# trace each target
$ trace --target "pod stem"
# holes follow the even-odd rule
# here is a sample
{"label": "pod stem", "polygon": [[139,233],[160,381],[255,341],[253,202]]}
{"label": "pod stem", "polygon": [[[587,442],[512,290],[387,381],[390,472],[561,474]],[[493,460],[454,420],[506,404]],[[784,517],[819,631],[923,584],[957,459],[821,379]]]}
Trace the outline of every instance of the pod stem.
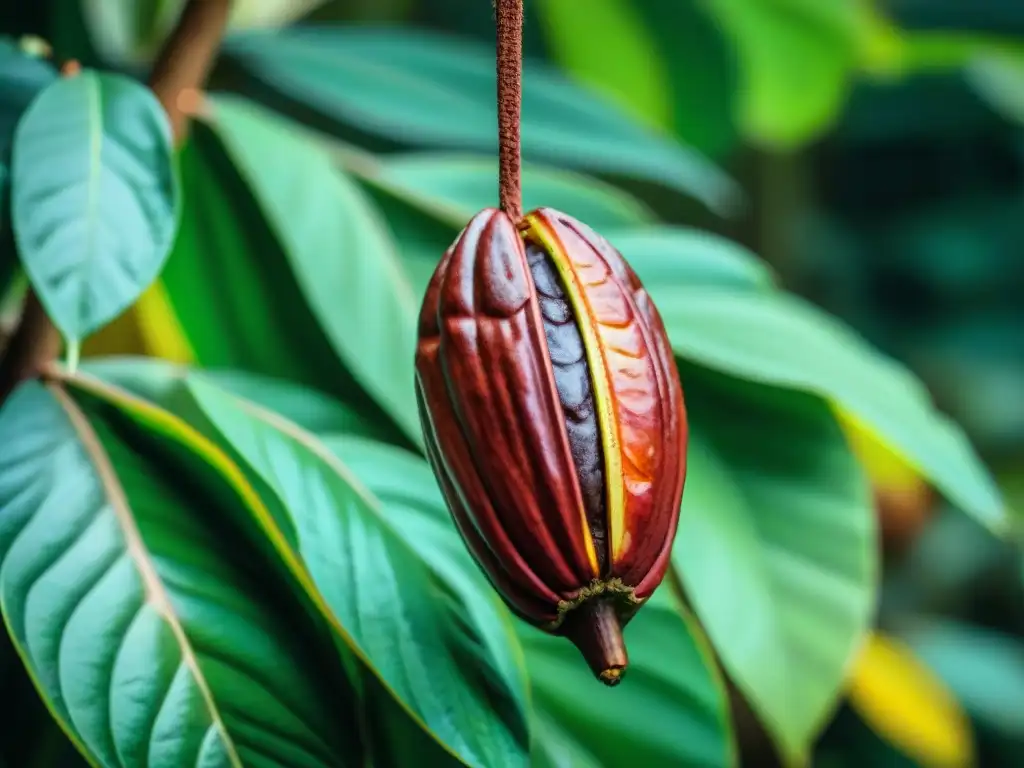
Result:
{"label": "pod stem", "polygon": [[497,36],[497,95],[499,142],[499,200],[501,208],[517,225],[522,217],[520,131],[521,100],[523,0],[495,0]]}
{"label": "pod stem", "polygon": [[606,685],[615,687],[620,681],[629,662],[622,632],[622,623],[616,610],[614,598],[596,597],[586,601],[566,614],[561,632],[577,647],[598,679]]}

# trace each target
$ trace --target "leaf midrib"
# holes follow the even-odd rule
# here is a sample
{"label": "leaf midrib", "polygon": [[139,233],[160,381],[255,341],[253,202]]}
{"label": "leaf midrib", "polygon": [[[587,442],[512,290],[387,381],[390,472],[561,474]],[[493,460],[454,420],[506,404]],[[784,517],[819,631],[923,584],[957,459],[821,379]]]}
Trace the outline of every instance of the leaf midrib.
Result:
{"label": "leaf midrib", "polygon": [[49,383],[47,387],[67,416],[96,472],[97,477],[124,537],[126,551],[134,564],[142,582],[146,600],[169,627],[178,645],[182,658],[199,690],[212,722],[218,731],[232,768],[244,768],[234,743],[221,716],[210,686],[206,680],[194,651],[161,580],[133,516],[129,502],[110,459],[84,413],[63,388]]}

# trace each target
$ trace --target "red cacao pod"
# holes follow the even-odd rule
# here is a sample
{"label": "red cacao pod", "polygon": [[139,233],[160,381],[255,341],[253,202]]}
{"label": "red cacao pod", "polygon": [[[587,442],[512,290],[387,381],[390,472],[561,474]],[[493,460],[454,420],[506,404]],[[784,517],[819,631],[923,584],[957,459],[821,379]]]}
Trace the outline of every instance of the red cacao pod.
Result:
{"label": "red cacao pod", "polygon": [[681,386],[661,317],[631,267],[606,240],[575,219],[548,208],[528,213],[517,226],[504,212],[488,208],[475,216],[443,257],[428,286],[421,311],[416,362],[416,389],[428,456],[451,513],[470,551],[511,610],[540,629],[572,639],[602,682],[617,684],[628,662],[621,630],[664,578],[676,529],[686,467],[687,424]]}

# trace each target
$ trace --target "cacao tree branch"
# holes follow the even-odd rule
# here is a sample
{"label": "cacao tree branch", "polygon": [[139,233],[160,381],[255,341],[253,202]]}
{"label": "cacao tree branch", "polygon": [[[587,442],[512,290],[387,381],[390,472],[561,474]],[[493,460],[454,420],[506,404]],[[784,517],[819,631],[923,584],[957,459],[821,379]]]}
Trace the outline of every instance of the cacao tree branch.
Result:
{"label": "cacao tree branch", "polygon": [[[167,113],[176,145],[180,146],[187,134],[189,115],[212,65],[228,20],[231,0],[188,0],[177,23],[157,57],[149,79],[149,85]],[[0,357],[0,406],[18,384],[37,375],[61,353],[61,338],[34,291],[30,288],[26,298],[19,323]],[[71,77],[79,71],[78,62],[68,62],[61,73]]]}
{"label": "cacao tree branch", "polygon": [[497,54],[497,85],[499,148],[499,194],[500,208],[517,224],[522,216],[520,126],[521,100],[523,0],[496,0]]}

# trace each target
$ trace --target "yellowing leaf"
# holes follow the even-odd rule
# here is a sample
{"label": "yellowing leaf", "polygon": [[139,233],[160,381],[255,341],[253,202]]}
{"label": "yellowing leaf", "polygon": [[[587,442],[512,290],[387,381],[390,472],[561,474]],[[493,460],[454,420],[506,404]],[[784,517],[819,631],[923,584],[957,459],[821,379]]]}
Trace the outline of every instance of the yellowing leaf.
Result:
{"label": "yellowing leaf", "polygon": [[934,674],[913,656],[910,650],[897,640],[876,633],[869,638],[862,651],[850,682],[849,693],[850,704],[862,719],[879,735],[925,768],[950,768],[973,765],[975,761],[972,731],[967,717],[954,697]]}
{"label": "yellowing leaf", "polygon": [[872,483],[877,489],[893,492],[912,492],[918,490],[924,483],[921,473],[900,454],[884,442],[877,432],[851,412],[837,408],[837,417],[846,435],[851,449],[867,472]]}
{"label": "yellowing leaf", "polygon": [[134,309],[139,331],[147,354],[177,363],[188,364],[195,362],[196,356],[168,296],[166,288],[161,280],[157,280],[139,299]]}
{"label": "yellowing leaf", "polygon": [[188,364],[195,362],[195,354],[172,306],[162,281],[157,280],[142,295],[133,307],[85,341],[82,351],[84,357],[139,355],[161,358],[175,363]]}

